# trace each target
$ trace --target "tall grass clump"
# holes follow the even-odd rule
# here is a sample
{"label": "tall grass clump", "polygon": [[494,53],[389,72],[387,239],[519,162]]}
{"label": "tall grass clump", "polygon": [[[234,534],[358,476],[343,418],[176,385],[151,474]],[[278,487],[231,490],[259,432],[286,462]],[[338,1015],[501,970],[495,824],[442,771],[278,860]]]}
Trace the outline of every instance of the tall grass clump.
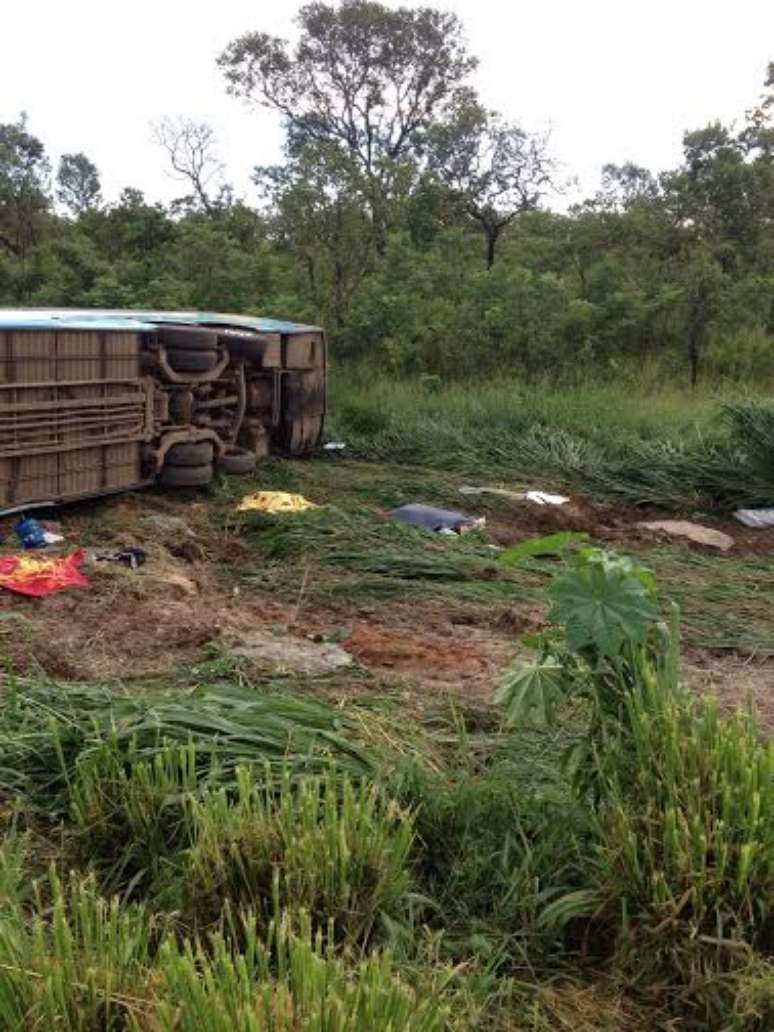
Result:
{"label": "tall grass clump", "polygon": [[188,819],[191,844],[180,871],[184,913],[193,927],[204,928],[218,923],[227,903],[237,911],[249,910],[260,926],[266,927],[279,910],[309,912],[314,929],[329,928],[337,943],[363,945],[373,939],[383,923],[405,919],[411,881],[408,862],[413,836],[413,815],[393,802],[374,783],[355,782],[333,770],[324,775],[292,780],[287,771],[277,778],[269,772],[259,781],[247,769],[238,770],[234,795],[222,789],[189,802]]}
{"label": "tall grass clump", "polygon": [[32,906],[23,906],[18,899],[5,901],[0,909],[0,1027],[11,1032],[47,1027],[73,1032],[96,1032],[103,1029],[144,1028],[150,1009],[148,970],[160,932],[156,922],[145,909],[101,898],[92,882],[73,876],[63,883],[52,870],[47,880],[35,887]]}
{"label": "tall grass clump", "polygon": [[208,779],[217,778],[217,768],[207,756],[212,765],[208,776],[193,744],[163,744],[149,756],[140,751],[136,738],[123,743],[114,732],[78,757],[70,786],[70,816],[82,856],[100,871],[103,887],[113,889],[147,886],[157,876],[165,858],[186,846],[184,814],[187,799],[198,792]]}
{"label": "tall grass clump", "polygon": [[348,1032],[355,1029],[359,1032],[439,1032],[446,1027],[448,1011],[437,988],[420,995],[397,975],[388,954],[375,951],[348,967],[325,943],[321,932],[314,934],[307,914],[293,919],[283,918],[271,923],[265,938],[259,938],[248,924],[243,952],[234,955],[230,944],[220,933],[212,936],[205,947],[189,945],[181,950],[168,945],[161,954],[164,999],[158,1011],[158,1029],[162,1032],[232,1032],[239,1029],[254,1032]]}
{"label": "tall grass clump", "polygon": [[618,929],[617,960],[639,982],[669,981],[678,994],[700,1009],[706,1020],[717,1019],[727,1006],[736,976],[760,953],[774,950],[774,742],[763,743],[752,717],[742,714],[723,719],[713,702],[695,703],[683,694],[665,695],[656,676],[643,671],[641,682],[624,697],[630,734],[607,743],[606,751],[597,758],[604,789],[598,805],[598,841],[592,871],[597,884],[598,906],[614,917]]}
{"label": "tall grass clump", "polygon": [[416,811],[415,875],[422,897],[432,902],[423,915],[428,925],[442,933],[442,952],[456,962],[473,957],[489,971],[521,973],[545,966],[561,947],[561,939],[540,923],[540,917],[548,902],[578,885],[583,861],[583,819],[578,809],[543,795],[538,784],[530,795],[514,782],[509,764],[495,764],[485,770],[435,773],[414,766],[403,774],[399,783],[399,793]]}
{"label": "tall grass clump", "polygon": [[[292,916],[279,914],[259,933],[256,922],[242,915],[243,947],[236,951],[233,938],[217,932],[204,939],[182,939],[144,908],[99,896],[93,881],[72,875],[63,882],[54,872],[33,887],[30,899],[24,899],[20,886],[9,892],[11,878],[3,876],[0,903],[0,1028],[7,1032],[49,1028],[70,1032],[129,1032],[288,1032],[298,1029],[334,1032],[356,1029],[368,1032],[437,1032],[446,1027],[448,1007],[443,1000],[444,980],[433,976],[420,992],[399,976],[389,954],[373,950],[367,957],[338,956],[321,930],[314,934],[309,915],[297,909]],[[4,872],[23,870],[23,856],[7,842],[0,849]]]}

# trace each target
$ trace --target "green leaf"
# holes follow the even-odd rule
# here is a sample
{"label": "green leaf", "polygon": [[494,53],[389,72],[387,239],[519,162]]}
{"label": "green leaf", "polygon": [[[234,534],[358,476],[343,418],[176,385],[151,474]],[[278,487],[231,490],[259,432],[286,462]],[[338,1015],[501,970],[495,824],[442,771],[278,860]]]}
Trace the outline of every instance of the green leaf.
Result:
{"label": "green leaf", "polygon": [[617,656],[626,642],[644,643],[649,630],[659,616],[658,607],[649,572],[630,561],[595,550],[582,556],[576,568],[557,578],[549,588],[549,594],[554,604],[549,616],[552,621],[563,626],[568,647],[575,652],[592,647],[608,657]]}
{"label": "green leaf", "polygon": [[562,929],[569,921],[582,917],[589,917],[597,911],[603,902],[603,898],[599,890],[593,889],[579,889],[564,895],[547,906],[539,916],[539,926],[554,929]]}
{"label": "green leaf", "polygon": [[532,663],[519,662],[510,667],[505,673],[495,694],[495,701],[504,705],[509,722],[516,723],[525,720],[548,724],[558,703],[564,698],[566,680],[564,666],[553,657],[549,656],[539,661]]}
{"label": "green leaf", "polygon": [[588,540],[588,534],[570,531],[565,531],[537,538],[529,538],[519,542],[500,553],[498,557],[498,562],[508,565],[515,565],[526,558],[532,557],[561,555],[568,546],[577,542]]}

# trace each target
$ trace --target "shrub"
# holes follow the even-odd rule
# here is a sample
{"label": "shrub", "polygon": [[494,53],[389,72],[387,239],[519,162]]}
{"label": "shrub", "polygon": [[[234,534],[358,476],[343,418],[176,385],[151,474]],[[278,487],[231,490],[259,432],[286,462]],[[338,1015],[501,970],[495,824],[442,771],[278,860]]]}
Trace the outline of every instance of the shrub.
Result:
{"label": "shrub", "polygon": [[634,562],[587,549],[551,585],[552,619],[559,624],[540,639],[541,655],[536,663],[511,670],[500,692],[513,719],[531,715],[550,721],[558,704],[572,695],[583,697],[591,714],[586,745],[574,755],[574,784],[580,800],[588,804],[593,822],[584,887],[548,904],[540,918],[547,927],[565,926],[578,917],[590,918],[587,942],[598,932],[615,942],[617,965],[637,983],[672,987],[674,998],[712,1024],[729,1012],[740,976],[760,952],[771,948],[774,931],[774,742],[765,743],[751,714],[723,719],[712,702],[697,703],[678,683],[677,628],[661,625],[654,579]]}

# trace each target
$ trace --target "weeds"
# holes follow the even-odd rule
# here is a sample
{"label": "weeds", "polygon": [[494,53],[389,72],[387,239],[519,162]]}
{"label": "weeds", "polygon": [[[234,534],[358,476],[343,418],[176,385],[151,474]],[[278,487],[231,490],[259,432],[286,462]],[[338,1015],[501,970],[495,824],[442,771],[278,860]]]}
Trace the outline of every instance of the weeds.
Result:
{"label": "weeds", "polygon": [[44,1025],[70,1032],[101,1032],[128,1028],[140,1032],[231,1032],[237,1030],[280,1032],[298,1029],[382,1032],[400,1028],[412,1032],[442,1032],[449,1012],[442,998],[443,978],[425,987],[421,997],[398,975],[388,954],[376,952],[361,960],[338,959],[323,943],[322,934],[313,935],[309,919],[298,911],[292,920],[280,914],[260,937],[253,922],[244,919],[244,948],[238,954],[223,935],[215,934],[205,942],[189,940],[181,944],[144,907],[130,906],[98,896],[92,883],[74,876],[63,884],[53,872],[44,884],[37,886],[30,913],[14,898],[0,899],[0,1027],[9,1032],[19,1032]]}
{"label": "weeds", "polygon": [[309,913],[314,929],[325,929],[337,944],[362,945],[370,940],[384,919],[399,923],[406,915],[410,881],[407,860],[413,837],[413,816],[393,803],[373,784],[355,783],[332,771],[320,778],[304,778],[294,784],[286,773],[277,781],[268,770],[262,781],[255,781],[247,770],[238,770],[235,798],[221,791],[190,800],[188,811],[189,838],[192,844],[182,865],[181,885],[185,900],[183,910],[193,928],[205,928],[219,921],[227,904],[237,911],[250,911],[264,929],[279,910],[294,913],[301,909]]}
{"label": "weeds", "polygon": [[149,1009],[147,971],[153,955],[160,928],[144,908],[120,905],[118,900],[107,901],[98,895],[92,883],[74,877],[63,884],[52,871],[46,883],[37,886],[31,917],[14,899],[0,909],[0,1027],[15,1032],[39,1025],[79,1032],[142,1026]]}

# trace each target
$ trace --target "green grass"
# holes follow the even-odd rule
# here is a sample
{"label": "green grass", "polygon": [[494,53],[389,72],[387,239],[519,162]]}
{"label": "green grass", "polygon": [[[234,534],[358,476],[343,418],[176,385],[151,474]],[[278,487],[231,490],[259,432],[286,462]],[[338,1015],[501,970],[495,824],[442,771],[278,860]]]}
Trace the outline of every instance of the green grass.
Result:
{"label": "green grass", "polygon": [[631,383],[599,384],[580,382],[572,386],[528,385],[515,381],[461,385],[363,376],[358,370],[340,370],[333,379],[331,436],[345,440],[354,456],[374,461],[407,463],[466,474],[499,471],[518,477],[539,475],[545,484],[564,482],[637,503],[689,507],[708,502],[723,507],[774,502],[774,476],[771,471],[774,420],[770,408],[734,387],[708,394],[661,387],[650,390]]}

